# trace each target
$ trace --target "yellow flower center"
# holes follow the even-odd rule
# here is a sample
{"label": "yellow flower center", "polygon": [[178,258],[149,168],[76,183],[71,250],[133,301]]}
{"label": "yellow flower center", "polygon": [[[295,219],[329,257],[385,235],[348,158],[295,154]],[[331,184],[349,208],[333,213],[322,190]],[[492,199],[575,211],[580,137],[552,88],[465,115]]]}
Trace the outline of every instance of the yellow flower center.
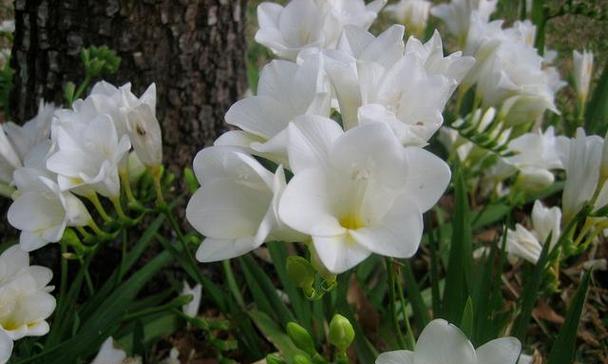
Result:
{"label": "yellow flower center", "polygon": [[349,214],[343,215],[339,220],[340,225],[345,228],[351,230],[356,230],[361,228],[365,226],[363,219],[361,219],[359,215],[350,213]]}

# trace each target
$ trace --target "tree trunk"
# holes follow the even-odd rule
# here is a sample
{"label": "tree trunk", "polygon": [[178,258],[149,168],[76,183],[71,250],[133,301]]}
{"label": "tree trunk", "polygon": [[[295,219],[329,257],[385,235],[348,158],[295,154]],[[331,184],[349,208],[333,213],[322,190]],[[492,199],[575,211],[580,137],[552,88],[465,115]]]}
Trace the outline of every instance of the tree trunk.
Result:
{"label": "tree trunk", "polygon": [[211,143],[224,128],[223,115],[228,108],[246,89],[245,42],[245,0],[15,0],[15,16],[16,28],[13,50],[12,66],[15,70],[14,88],[11,97],[11,108],[14,120],[24,121],[35,114],[40,98],[60,105],[63,101],[63,86],[68,81],[79,83],[84,78],[80,54],[82,47],[107,45],[118,53],[122,60],[119,70],[109,81],[117,85],[131,81],[136,94],[142,92],[151,82],[156,82],[158,95],[157,114],[162,125],[165,151],[165,164],[177,170],[190,165],[196,151]]}

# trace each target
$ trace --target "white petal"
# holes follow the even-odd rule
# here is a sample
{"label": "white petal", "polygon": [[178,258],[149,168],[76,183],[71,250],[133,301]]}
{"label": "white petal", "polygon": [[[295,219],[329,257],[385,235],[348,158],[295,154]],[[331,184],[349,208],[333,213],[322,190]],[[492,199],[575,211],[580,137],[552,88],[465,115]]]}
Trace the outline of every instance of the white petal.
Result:
{"label": "white petal", "polygon": [[290,168],[295,173],[308,168],[328,168],[330,151],[333,144],[343,133],[339,125],[331,119],[319,116],[305,115],[297,118],[288,126],[288,152]]}
{"label": "white petal", "polygon": [[324,266],[331,272],[335,274],[343,273],[349,269],[354,267],[371,255],[371,252],[364,247],[358,244],[347,232],[341,235],[328,237],[320,236],[313,236],[313,242],[317,253]]}
{"label": "white petal", "polygon": [[405,186],[408,196],[414,200],[423,213],[435,205],[446,189],[450,181],[451,175],[449,167],[444,161],[433,154],[421,148],[410,147],[405,149],[404,153],[407,159],[407,180]]}
{"label": "white petal", "polygon": [[186,216],[189,222],[200,232],[206,236],[223,239],[234,239],[254,236],[258,228],[271,204],[272,198],[272,191],[260,189],[257,185],[250,186],[229,180],[218,180],[205,185],[194,194],[187,205]]}
{"label": "white petal", "polygon": [[483,345],[476,350],[478,361],[481,364],[516,364],[521,350],[521,343],[516,338],[510,337],[506,337],[493,340]]}
{"label": "white petal", "polygon": [[234,239],[222,239],[206,238],[199,247],[196,253],[196,259],[202,263],[220,261],[230,259],[244,255],[255,249],[261,245],[261,243],[255,242],[253,236]]}
{"label": "white petal", "polygon": [[327,180],[325,175],[322,171],[315,169],[307,169],[295,175],[288,184],[279,203],[279,217],[284,223],[299,232],[310,235],[330,237],[343,234],[346,230],[339,223],[332,211],[330,206],[332,199]]}
{"label": "white petal", "polygon": [[17,245],[14,245],[4,251],[0,257],[0,281],[14,275],[22,269],[29,266],[29,255]]}
{"label": "white petal", "polygon": [[9,208],[7,216],[9,223],[17,229],[31,231],[41,230],[59,224],[64,218],[65,212],[60,200],[54,196],[37,192],[26,192],[18,197],[16,201],[13,202]]}
{"label": "white petal", "polygon": [[197,178],[202,185],[223,179],[248,181],[249,184],[264,185],[271,187],[273,179],[272,173],[267,170],[257,161],[252,157],[233,147],[221,146],[215,146],[206,148],[197,153],[193,163],[193,169]]}
{"label": "white petal", "polygon": [[4,331],[0,330],[0,364],[4,364],[7,363],[10,358],[12,354],[13,346],[13,341]]}
{"label": "white petal", "polygon": [[113,341],[112,336],[106,339],[101,347],[99,352],[91,364],[121,364],[127,357],[126,353],[122,350],[115,347]]}
{"label": "white petal", "polygon": [[286,108],[286,106],[280,103],[276,99],[266,96],[252,96],[241,100],[232,105],[225,115],[225,119],[228,124],[240,127],[242,129],[255,135],[265,138],[269,138],[275,135],[286,127],[291,120],[293,116]]}
{"label": "white petal", "polygon": [[404,159],[403,148],[387,125],[374,123],[348,130],[342,137],[337,140],[331,152],[331,167],[348,175],[353,175],[362,173],[371,176],[384,185],[393,186],[403,186],[406,171],[402,168]]}
{"label": "white petal", "polygon": [[477,363],[476,353],[471,343],[461,331],[455,326],[442,319],[437,319],[430,322],[424,329],[420,335],[416,344],[415,357],[414,364],[455,363],[464,364],[473,363]]}
{"label": "white petal", "polygon": [[391,208],[386,215],[383,216],[380,221],[375,222],[368,226],[350,232],[354,239],[369,250],[375,253],[386,256],[400,258],[407,258],[413,256],[418,249],[422,235],[423,229],[423,224],[422,215],[415,202],[410,199],[409,196],[404,194],[395,200]]}
{"label": "white petal", "polygon": [[400,350],[394,351],[389,352],[381,353],[376,360],[375,364],[414,364],[414,353],[410,351],[404,350]]}

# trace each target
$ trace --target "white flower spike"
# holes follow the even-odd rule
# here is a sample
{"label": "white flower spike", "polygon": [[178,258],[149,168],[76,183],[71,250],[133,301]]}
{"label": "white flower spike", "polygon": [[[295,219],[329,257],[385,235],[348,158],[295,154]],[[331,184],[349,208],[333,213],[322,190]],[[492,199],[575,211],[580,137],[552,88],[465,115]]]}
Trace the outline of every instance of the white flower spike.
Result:
{"label": "white flower spike", "polygon": [[414,351],[402,350],[383,353],[376,360],[375,364],[416,364],[420,363],[464,364],[516,364],[521,350],[521,344],[516,338],[508,337],[492,340],[476,349],[462,332],[455,326],[442,319],[437,319],[432,321],[424,328],[417,341]]}

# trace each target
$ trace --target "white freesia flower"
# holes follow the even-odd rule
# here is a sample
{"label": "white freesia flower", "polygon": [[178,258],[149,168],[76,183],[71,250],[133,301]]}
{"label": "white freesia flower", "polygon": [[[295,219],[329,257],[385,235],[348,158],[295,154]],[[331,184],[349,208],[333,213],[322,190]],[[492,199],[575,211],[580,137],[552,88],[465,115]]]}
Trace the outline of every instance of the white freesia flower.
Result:
{"label": "white freesia flower", "polygon": [[302,65],[282,60],[275,60],[265,66],[261,73],[256,96],[247,97],[233,104],[225,115],[226,122],[242,129],[225,133],[215,141],[215,145],[224,145],[245,147],[248,152],[263,156],[280,164],[287,165],[286,148],[286,128],[290,121],[303,114],[311,114],[329,116],[331,94],[328,82],[321,71],[322,56],[318,55],[312,55],[303,59]]}
{"label": "white freesia flower", "polygon": [[447,186],[450,178],[450,172],[447,164],[427,151],[416,147],[403,148],[389,128],[381,124],[360,126],[343,133],[332,119],[308,117],[308,120],[292,123],[289,135],[290,143],[289,156],[295,175],[289,183],[279,204],[279,217],[289,226],[295,230],[311,236],[316,253],[325,267],[333,273],[341,273],[353,267],[373,253],[400,258],[410,257],[417,251],[423,229],[422,214],[435,204]]}
{"label": "white freesia flower", "polygon": [[302,50],[312,48],[333,48],[336,44],[344,26],[351,25],[368,29],[387,0],[376,0],[366,5],[363,0],[292,0],[284,7],[276,3],[264,2],[258,6],[257,11],[259,29],[255,36],[256,41],[268,47],[279,57],[294,60]]}
{"label": "white freesia flower", "polygon": [[127,113],[127,123],[130,140],[135,152],[143,164],[150,167],[159,167],[162,163],[162,132],[154,111],[148,104],[143,103],[134,108]]}
{"label": "white freesia flower", "polygon": [[115,125],[108,114],[98,114],[91,120],[85,119],[85,115],[72,115],[83,119],[73,120],[69,118],[63,119],[59,113],[52,130],[52,138],[56,145],[56,152],[49,157],[46,165],[49,170],[58,174],[58,183],[62,190],[72,190],[76,193],[85,196],[89,196],[95,192],[111,199],[117,199],[120,193],[120,183],[118,171],[119,163],[127,153],[131,146],[128,136],[124,135],[119,139]]}
{"label": "white freesia flower", "polygon": [[180,353],[178,349],[174,347],[172,347],[169,353],[169,356],[162,361],[161,360],[161,364],[181,364],[181,362],[179,359]]}
{"label": "white freesia flower", "polygon": [[551,170],[563,169],[563,164],[560,155],[558,141],[554,134],[554,127],[549,127],[544,133],[540,132],[526,133],[510,141],[508,146],[510,151],[515,152],[514,156],[504,158],[505,162],[519,170],[520,174],[518,178],[521,184],[533,191],[539,191],[551,185],[555,179]]}
{"label": "white freesia flower", "polygon": [[34,158],[30,155],[37,152],[36,156],[40,156],[37,149],[40,144],[48,144],[50,132],[52,116],[56,109],[53,104],[48,104],[41,101],[37,115],[32,119],[28,121],[21,126],[12,122],[8,122],[0,125],[0,181],[11,185],[14,170],[24,165],[26,160]]}
{"label": "white freesia flower", "polygon": [[198,284],[191,288],[185,280],[182,291],[182,295],[191,295],[193,299],[189,303],[183,306],[183,312],[187,315],[191,317],[197,317],[202,297],[202,285]]}
{"label": "white freesia flower", "polygon": [[477,62],[463,83],[468,87],[477,84],[477,93],[481,98],[485,107],[492,106],[500,109],[501,118],[509,125],[513,125],[535,121],[547,110],[559,113],[554,103],[554,94],[565,85],[555,67],[545,67],[544,60],[533,46],[536,29],[534,25],[528,21],[516,21],[511,28],[502,29],[503,20],[488,22],[482,18],[478,12],[474,12],[471,16],[471,30],[466,40],[465,54],[474,56]]}
{"label": "white freesia flower", "polygon": [[425,45],[411,36],[407,43],[403,54],[402,40],[403,26],[393,26],[377,37],[356,28],[346,28],[341,45],[345,54],[341,61],[334,55],[327,65],[328,73],[335,87],[345,127],[348,129],[360,124],[373,123],[388,124],[404,145],[423,145],[443,123],[442,112],[451,94],[475,61],[469,57],[462,57],[457,53],[444,57],[441,40],[437,32]]}
{"label": "white freesia flower", "polygon": [[288,229],[277,219],[277,203],[286,185],[283,168],[279,166],[274,175],[263,167],[259,162],[249,155],[230,147],[217,146],[204,149],[196,155],[193,165],[193,169],[202,187],[194,194],[188,203],[186,211],[186,217],[192,226],[206,237],[196,253],[197,259],[202,262],[216,261],[233,258],[247,253],[262,245],[266,241],[275,240],[300,241],[301,237]]}
{"label": "white freesia flower", "polygon": [[0,364],[4,364],[7,363],[10,358],[12,354],[13,347],[14,345],[12,340],[4,331],[0,330]]}
{"label": "white freesia flower", "polygon": [[495,11],[497,2],[496,0],[453,0],[448,4],[442,4],[435,6],[431,9],[431,14],[436,17],[441,18],[446,24],[448,31],[459,39],[462,44],[469,33],[471,14],[476,11],[482,20],[487,22],[491,14]]}
{"label": "white freesia flower", "polygon": [[587,100],[593,69],[594,56],[592,52],[585,50],[581,53],[574,49],[573,54],[573,60],[574,70],[573,74],[576,91],[581,104],[584,104]]}
{"label": "white freesia flower", "polygon": [[54,181],[45,176],[40,174],[40,171],[32,168],[21,168],[15,172],[15,180],[18,190],[15,201],[10,206],[7,215],[9,223],[14,227],[21,230],[20,239],[20,245],[23,250],[30,251],[38,249],[51,242],[58,242],[62,237],[67,226],[83,226],[88,224],[91,218],[84,204],[76,197],[68,192],[62,191]]}
{"label": "white freesia flower", "polygon": [[599,187],[601,167],[602,163],[604,142],[602,138],[594,135],[586,136],[583,129],[579,128],[576,132],[576,137],[562,144],[562,152],[560,156],[566,172],[566,179],[562,195],[562,209],[565,223],[569,222],[580,210],[586,202],[590,202],[597,190],[600,189],[593,207],[600,208],[606,204],[608,198],[605,187],[605,182]]}
{"label": "white freesia flower", "polygon": [[549,242],[551,248],[556,245],[561,233],[561,211],[558,207],[546,208],[538,199],[534,204],[532,211],[531,231],[527,229],[520,224],[516,224],[516,230],[508,230],[506,241],[506,250],[510,255],[524,259],[532,263],[536,263],[540,256],[544,244],[551,234],[551,239]]}
{"label": "white freesia flower", "polygon": [[414,351],[402,350],[382,353],[376,360],[375,364],[433,364],[437,363],[446,364],[516,364],[521,350],[521,344],[516,338],[510,337],[501,338],[490,341],[476,349],[462,332],[455,326],[442,319],[432,320],[424,329],[417,340]]}
{"label": "white freesia flower", "polygon": [[391,15],[396,20],[400,23],[405,25],[409,32],[419,37],[423,36],[423,34],[426,28],[429,14],[432,3],[426,0],[400,0],[399,2],[385,6],[385,11]]}
{"label": "white freesia flower", "polygon": [[[49,332],[49,326],[46,320],[55,309],[55,299],[49,292],[54,288],[47,286],[52,277],[52,272],[47,268],[40,266],[29,266],[29,255],[17,246],[12,246],[0,255],[0,313],[0,331],[9,336],[11,340],[18,340],[27,336],[42,336]],[[4,338],[1,346],[8,347],[8,342]]]}
{"label": "white freesia flower", "polygon": [[114,341],[112,337],[108,337],[104,342],[101,347],[98,353],[94,359],[90,364],[122,364],[127,360],[127,355],[125,351],[119,348],[114,345]]}

